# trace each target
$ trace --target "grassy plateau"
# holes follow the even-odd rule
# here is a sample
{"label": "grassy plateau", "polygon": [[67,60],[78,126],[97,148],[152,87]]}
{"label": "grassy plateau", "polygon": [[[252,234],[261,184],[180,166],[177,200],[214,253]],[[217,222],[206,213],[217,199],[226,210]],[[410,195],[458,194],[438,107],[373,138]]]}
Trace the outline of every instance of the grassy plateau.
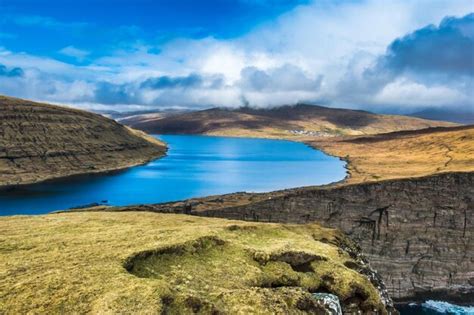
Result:
{"label": "grassy plateau", "polygon": [[336,230],[321,227],[315,224],[302,225],[262,224],[169,214],[88,212],[84,213],[68,213],[33,216],[3,217],[0,223],[0,313],[9,314],[30,313],[34,314],[57,313],[151,313],[186,314],[190,313],[277,314],[321,313],[322,309],[309,292],[330,292],[338,295],[345,307],[356,306],[362,310],[386,312],[374,285],[357,270],[361,262],[346,249],[355,245]]}

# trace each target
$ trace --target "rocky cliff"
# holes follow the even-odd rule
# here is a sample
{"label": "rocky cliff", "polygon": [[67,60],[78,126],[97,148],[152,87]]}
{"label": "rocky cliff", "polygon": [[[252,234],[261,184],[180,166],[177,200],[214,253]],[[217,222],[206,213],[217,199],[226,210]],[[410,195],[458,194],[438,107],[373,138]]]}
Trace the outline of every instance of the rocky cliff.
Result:
{"label": "rocky cliff", "polygon": [[[382,182],[348,185],[340,187],[324,187],[302,188],[266,194],[233,194],[158,205],[132,207],[133,210],[186,213],[195,215],[263,222],[280,222],[303,223],[316,221],[322,225],[339,228],[359,243],[374,268],[382,275],[391,297],[399,301],[418,300],[428,297],[433,298],[440,297],[458,302],[474,302],[474,245],[473,241],[474,229],[474,173],[447,173],[411,179],[380,181]],[[110,210],[130,210],[130,208],[113,208]]]}
{"label": "rocky cliff", "polygon": [[161,156],[165,153],[166,148],[163,144],[141,132],[125,127],[112,120],[99,115],[69,108],[39,103],[8,97],[0,96],[0,187],[22,184],[27,184],[49,179],[78,174],[93,173],[119,169],[143,163]]}

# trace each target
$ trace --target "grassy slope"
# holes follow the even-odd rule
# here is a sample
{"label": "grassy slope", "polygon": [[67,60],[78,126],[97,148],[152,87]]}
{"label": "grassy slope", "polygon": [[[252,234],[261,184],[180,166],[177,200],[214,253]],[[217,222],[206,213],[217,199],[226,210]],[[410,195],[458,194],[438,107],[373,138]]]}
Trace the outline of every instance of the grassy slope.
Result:
{"label": "grassy slope", "polygon": [[392,115],[379,115],[368,112],[343,109],[335,109],[318,106],[300,104],[293,106],[286,106],[270,109],[259,109],[243,108],[232,110],[218,108],[169,116],[163,118],[136,120],[130,123],[132,127],[151,133],[182,133],[240,135],[251,135],[259,137],[287,137],[292,135],[290,131],[295,130],[318,131],[327,133],[331,135],[359,135],[372,134],[402,130],[420,129],[437,126],[454,126],[455,124],[437,121],[426,120],[412,117]]}
{"label": "grassy slope", "polygon": [[[0,313],[105,313],[128,312],[157,313],[164,310],[178,314],[189,313],[193,310],[208,313],[215,311],[244,314],[251,313],[298,313],[316,308],[307,290],[330,290],[348,303],[354,302],[354,296],[364,299],[360,306],[364,310],[383,309],[380,297],[366,277],[349,268],[354,261],[347,253],[331,243],[345,243],[345,239],[338,231],[313,225],[294,225],[264,224],[167,214],[139,213],[102,213],[93,212],[24,217],[2,217],[0,221]],[[309,267],[313,272],[295,271],[291,264],[301,263],[308,256],[314,258]],[[128,267],[133,274],[127,272],[124,266]]]}
{"label": "grassy slope", "polygon": [[102,172],[124,168],[143,163],[163,155],[166,149],[165,145],[152,137],[146,135],[142,132],[121,125],[112,120],[99,115],[79,110],[47,104],[33,102],[15,98],[0,96],[0,186],[35,183],[43,180],[78,174]]}
{"label": "grassy slope", "polygon": [[445,172],[474,172],[474,126],[432,129],[392,133],[369,137],[323,140],[306,140],[309,144],[322,149],[330,154],[345,158],[349,161],[348,169],[351,174],[346,183],[353,183],[400,178],[416,177]]}

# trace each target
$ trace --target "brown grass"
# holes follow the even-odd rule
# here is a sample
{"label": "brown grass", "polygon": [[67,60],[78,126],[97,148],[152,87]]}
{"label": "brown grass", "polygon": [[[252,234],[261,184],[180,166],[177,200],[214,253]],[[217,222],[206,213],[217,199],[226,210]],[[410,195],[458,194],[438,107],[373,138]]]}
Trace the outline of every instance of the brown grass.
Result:
{"label": "brown grass", "polygon": [[469,127],[460,127],[396,133],[360,138],[353,138],[322,140],[307,140],[308,143],[331,154],[347,159],[350,178],[345,182],[354,183],[390,179],[416,177],[446,172],[474,172],[474,126]]}
{"label": "brown grass", "polygon": [[165,154],[166,148],[163,143],[142,132],[125,127],[112,120],[99,115],[79,110],[47,104],[33,102],[25,100],[0,96],[0,186],[19,185],[34,183],[45,180],[80,174],[95,173],[116,170],[145,163]]}

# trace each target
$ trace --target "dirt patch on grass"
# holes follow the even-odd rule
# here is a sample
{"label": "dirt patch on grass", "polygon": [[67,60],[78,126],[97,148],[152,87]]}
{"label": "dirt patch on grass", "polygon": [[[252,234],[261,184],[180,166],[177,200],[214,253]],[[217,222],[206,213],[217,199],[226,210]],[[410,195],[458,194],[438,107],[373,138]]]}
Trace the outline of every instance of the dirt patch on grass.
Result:
{"label": "dirt patch on grass", "polygon": [[124,268],[129,272],[139,277],[146,278],[156,278],[165,275],[171,268],[173,264],[179,264],[179,260],[188,258],[184,256],[204,256],[218,247],[217,250],[222,250],[221,247],[225,245],[224,241],[214,236],[205,236],[189,242],[182,244],[165,247],[154,250],[149,250],[138,253],[128,258],[124,264]]}

